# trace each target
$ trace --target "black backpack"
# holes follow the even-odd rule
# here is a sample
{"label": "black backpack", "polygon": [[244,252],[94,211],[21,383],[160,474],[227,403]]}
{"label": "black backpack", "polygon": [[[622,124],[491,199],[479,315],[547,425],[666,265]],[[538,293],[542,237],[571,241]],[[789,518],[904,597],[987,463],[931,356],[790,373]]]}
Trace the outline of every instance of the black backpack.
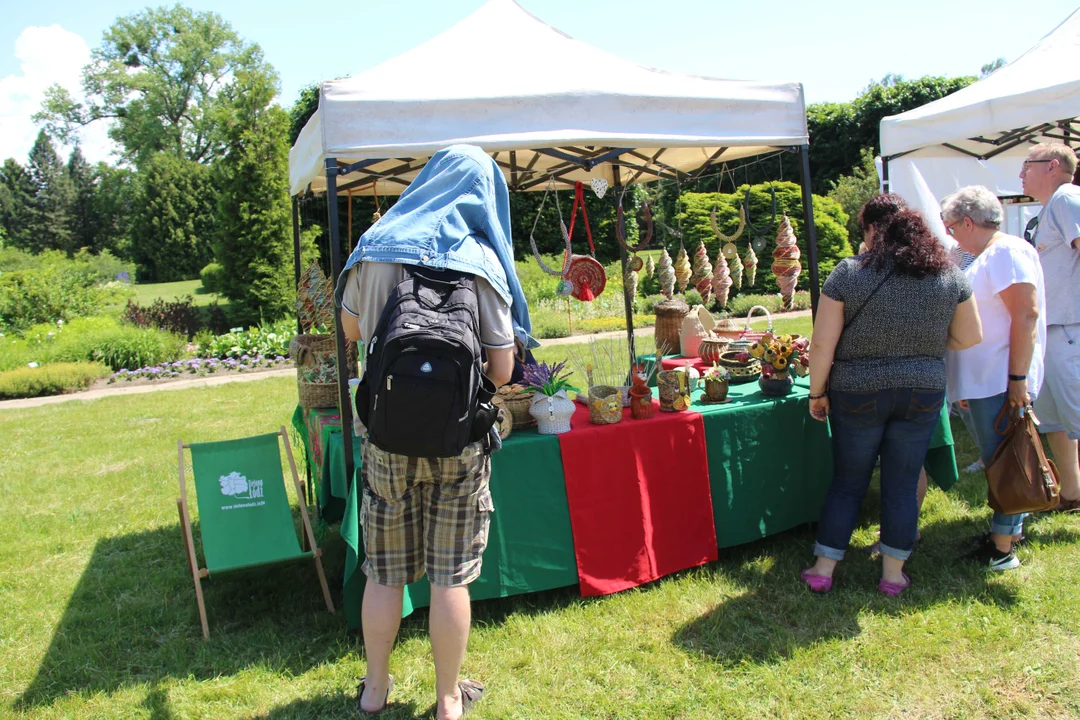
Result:
{"label": "black backpack", "polygon": [[478,304],[475,278],[468,274],[406,266],[406,278],[393,289],[368,344],[365,372],[357,390],[356,409],[368,432],[369,441],[385,451],[412,457],[452,457],[460,455],[468,443],[486,439],[498,412],[491,402],[497,388],[482,372]]}

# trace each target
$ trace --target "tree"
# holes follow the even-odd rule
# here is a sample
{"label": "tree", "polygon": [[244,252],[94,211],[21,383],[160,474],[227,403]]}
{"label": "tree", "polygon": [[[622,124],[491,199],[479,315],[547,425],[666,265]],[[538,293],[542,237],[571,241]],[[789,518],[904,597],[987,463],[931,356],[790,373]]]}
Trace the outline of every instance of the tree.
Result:
{"label": "tree", "polygon": [[94,173],[97,190],[93,199],[93,213],[97,223],[97,234],[95,245],[98,251],[108,250],[119,257],[134,261],[131,234],[133,211],[137,191],[135,172],[127,168],[114,167],[102,162],[95,167]]}
{"label": "tree", "polygon": [[839,176],[832,184],[828,196],[839,204],[848,217],[847,227],[849,239],[853,246],[862,239],[857,217],[859,211],[866,202],[879,192],[880,185],[874,155],[870,148],[863,148],[860,164],[852,169],[851,174]]}
{"label": "tree", "polygon": [[992,61],[981,66],[980,71],[979,79],[983,79],[990,76],[992,74],[997,70],[1003,67],[1007,64],[1004,57],[1000,57]]}
{"label": "tree", "polygon": [[29,250],[32,244],[30,233],[30,217],[35,196],[33,183],[27,170],[14,159],[9,157],[0,169],[0,226],[4,229],[6,237],[5,244],[14,247]]}
{"label": "tree", "polygon": [[[246,311],[247,319],[276,319],[290,312],[295,302],[290,197],[288,183],[288,142],[289,114],[271,102],[277,92],[276,79],[265,75],[241,74],[224,124],[227,152],[215,168],[218,189],[216,251],[217,260],[224,268],[223,293]],[[306,262],[314,256],[313,247],[304,251]]]}
{"label": "tree", "polygon": [[30,251],[37,252],[47,249],[54,249],[73,254],[75,249],[73,236],[71,230],[70,212],[74,197],[74,189],[63,162],[56,152],[48,135],[41,130],[30,152],[28,162],[28,172],[33,191],[33,199],[31,203],[27,231]]}
{"label": "tree", "polygon": [[196,162],[209,162],[222,154],[224,144],[217,125],[218,114],[228,105],[230,93],[242,73],[272,73],[258,45],[246,44],[216,12],[198,12],[179,6],[150,9],[118,19],[104,34],[101,46],[92,52],[91,61],[83,70],[82,88],[87,99],[85,103],[76,102],[66,90],[57,84],[48,89],[43,108],[34,118],[64,141],[71,141],[77,129],[97,120],[111,119],[109,135],[123,150],[123,157],[141,167],[159,152],[169,152]]}
{"label": "tree", "polygon": [[69,157],[67,172],[72,188],[72,199],[69,215],[70,230],[74,248],[87,248],[93,251],[100,251],[99,238],[101,233],[100,222],[96,212],[95,202],[97,186],[94,170],[85,159],[77,144]]}
{"label": "tree", "polygon": [[138,175],[136,201],[138,209],[132,227],[132,258],[138,265],[140,281],[161,282],[194,279],[213,256],[214,211],[216,191],[211,180],[211,169],[193,160],[163,152],[150,157]]}
{"label": "tree", "polygon": [[301,88],[299,96],[289,112],[289,119],[288,140],[290,147],[295,143],[305,125],[318,108],[320,96],[320,86],[317,82]]}

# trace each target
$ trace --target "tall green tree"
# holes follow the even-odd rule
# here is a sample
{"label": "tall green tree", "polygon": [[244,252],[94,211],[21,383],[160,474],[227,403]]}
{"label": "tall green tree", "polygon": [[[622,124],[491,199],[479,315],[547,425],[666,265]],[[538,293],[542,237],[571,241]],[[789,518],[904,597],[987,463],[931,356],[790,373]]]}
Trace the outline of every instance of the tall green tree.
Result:
{"label": "tall green tree", "polygon": [[95,252],[100,251],[101,223],[96,211],[95,202],[97,191],[97,183],[93,167],[87,162],[77,144],[68,159],[67,172],[71,184],[72,198],[69,213],[70,230],[75,248],[86,248]]}
{"label": "tall green tree", "polygon": [[70,213],[74,198],[74,189],[66,168],[47,134],[41,130],[29,154],[28,163],[28,172],[33,191],[33,200],[30,207],[28,230],[29,249],[35,252],[50,249],[60,250],[72,255],[75,249],[75,242],[71,230]]}
{"label": "tall green tree", "polygon": [[234,304],[244,308],[249,319],[276,319],[290,312],[295,300],[290,198],[288,185],[289,113],[272,103],[277,91],[276,76],[240,73],[223,128],[227,152],[214,168],[218,190],[216,250],[217,261],[225,268],[223,292]]}
{"label": "tall green tree", "polygon": [[87,101],[79,103],[59,84],[49,88],[41,111],[34,117],[59,138],[70,142],[79,128],[99,120],[110,120],[109,136],[122,148],[123,158],[141,167],[162,151],[197,162],[209,162],[223,154],[225,141],[219,131],[218,116],[229,104],[231,95],[241,74],[272,73],[258,45],[245,43],[221,16],[212,12],[199,12],[177,5],[170,8],[152,8],[118,19],[104,34],[101,45],[91,53],[91,61],[83,70],[82,88]]}
{"label": "tall green tree", "polygon": [[860,164],[852,169],[850,174],[841,175],[832,184],[828,197],[836,201],[848,216],[847,228],[850,242],[855,248],[862,240],[858,222],[858,212],[867,201],[879,192],[880,185],[874,155],[870,148],[863,148]]}
{"label": "tall green tree", "polygon": [[212,183],[210,167],[165,151],[150,158],[139,173],[135,202],[138,208],[132,227],[132,257],[138,265],[139,279],[143,281],[160,282],[194,279],[213,256],[214,218],[216,191]]}
{"label": "tall green tree", "polygon": [[102,162],[93,169],[97,190],[93,198],[93,215],[96,220],[97,235],[94,246],[99,250],[108,250],[119,257],[129,260],[133,260],[131,230],[137,191],[136,172],[128,168],[112,166]]}
{"label": "tall green tree", "polygon": [[29,230],[31,222],[30,218],[35,195],[33,183],[27,170],[13,158],[8,158],[0,169],[0,226],[4,229],[6,237],[5,244],[13,247],[29,250],[32,244]]}

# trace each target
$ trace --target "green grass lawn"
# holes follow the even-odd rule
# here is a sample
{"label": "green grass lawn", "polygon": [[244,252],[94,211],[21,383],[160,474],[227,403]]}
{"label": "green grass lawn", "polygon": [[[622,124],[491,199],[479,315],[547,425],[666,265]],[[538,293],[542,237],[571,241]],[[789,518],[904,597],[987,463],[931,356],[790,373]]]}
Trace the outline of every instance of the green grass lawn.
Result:
{"label": "green grass lawn", "polygon": [[[922,519],[923,540],[908,567],[915,585],[896,600],[875,593],[879,567],[866,553],[876,534],[877,490],[871,490],[849,555],[829,596],[811,596],[800,583],[797,572],[809,562],[813,533],[806,527],[721,553],[719,561],[612,597],[582,599],[573,588],[476,604],[465,673],[488,684],[489,693],[470,718],[995,718],[1080,716],[1080,594],[1080,517],[1040,517],[1029,523],[1019,571],[989,576],[959,558],[970,536],[988,528],[983,477],[966,474],[954,492],[930,491]],[[215,578],[205,585],[212,639],[204,644],[178,528],[176,440],[204,441],[272,431],[289,420],[297,396],[293,379],[275,379],[0,412],[0,650],[0,718],[355,718],[354,691],[365,664],[359,639],[346,634],[344,615],[326,613],[310,564]],[[434,689],[424,610],[405,619],[391,665],[397,686],[388,719],[418,718],[431,705]],[[325,533],[326,568],[338,608],[345,548],[333,527]],[[960,463],[965,466],[977,456],[960,422],[954,423]]]}
{"label": "green grass lawn", "polygon": [[139,304],[145,306],[159,298],[169,301],[177,299],[187,295],[192,295],[195,306],[205,306],[217,302],[223,305],[228,303],[227,299],[215,293],[209,293],[204,290],[201,279],[164,283],[158,283],[138,284],[134,286],[135,292],[134,300]]}

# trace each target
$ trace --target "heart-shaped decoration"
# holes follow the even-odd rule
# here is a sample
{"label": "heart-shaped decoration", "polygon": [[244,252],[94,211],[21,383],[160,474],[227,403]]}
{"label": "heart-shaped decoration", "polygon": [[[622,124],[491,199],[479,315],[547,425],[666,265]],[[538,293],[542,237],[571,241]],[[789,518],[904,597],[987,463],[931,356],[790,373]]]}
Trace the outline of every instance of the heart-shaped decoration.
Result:
{"label": "heart-shaped decoration", "polygon": [[606,179],[602,178],[592,178],[590,184],[598,198],[603,198],[608,189],[609,185]]}

